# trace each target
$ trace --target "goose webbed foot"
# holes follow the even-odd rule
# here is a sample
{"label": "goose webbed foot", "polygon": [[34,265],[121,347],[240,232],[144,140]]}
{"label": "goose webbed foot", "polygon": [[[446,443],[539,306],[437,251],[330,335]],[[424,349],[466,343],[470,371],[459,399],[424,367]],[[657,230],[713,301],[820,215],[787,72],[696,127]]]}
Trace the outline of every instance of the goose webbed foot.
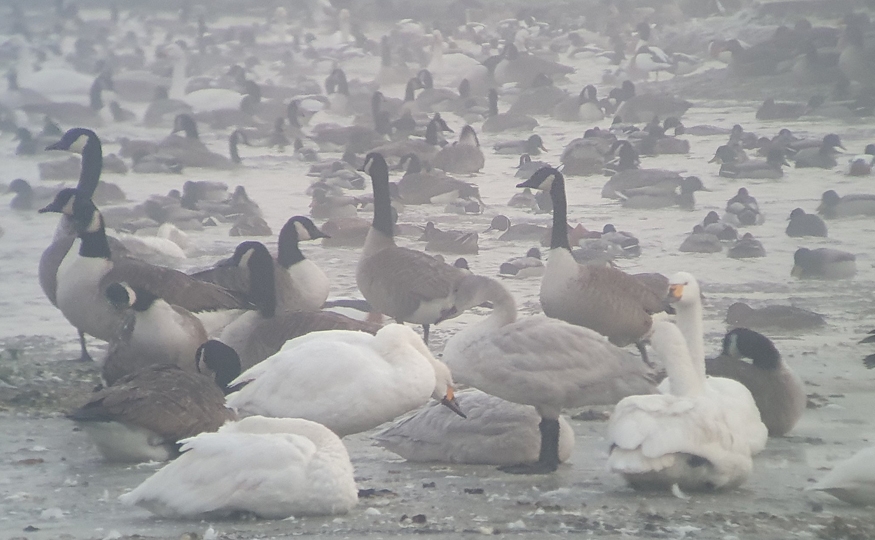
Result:
{"label": "goose webbed foot", "polygon": [[656,367],[649,359],[645,344],[640,341],[635,344],[640,353],[642,360],[648,367],[652,369],[656,369]]}
{"label": "goose webbed foot", "polygon": [[524,463],[499,467],[498,469],[509,474],[547,474],[557,470],[559,463],[558,449],[559,443],[559,423],[558,419],[550,419],[542,418],[539,427],[541,435],[541,447],[538,461],[534,463]]}
{"label": "goose webbed foot", "polygon": [[83,362],[93,362],[93,359],[87,350],[85,336],[83,332],[79,331],[78,333],[81,352],[80,356],[76,361]]}

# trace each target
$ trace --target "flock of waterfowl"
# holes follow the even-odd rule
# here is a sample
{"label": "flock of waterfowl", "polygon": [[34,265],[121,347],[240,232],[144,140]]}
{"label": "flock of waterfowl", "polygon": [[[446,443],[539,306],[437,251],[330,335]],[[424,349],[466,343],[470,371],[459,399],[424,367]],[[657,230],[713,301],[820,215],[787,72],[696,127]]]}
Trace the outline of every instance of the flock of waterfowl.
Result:
{"label": "flock of waterfowl", "polygon": [[[219,26],[202,11],[195,25],[114,9],[110,19],[82,20],[73,4],[60,2],[54,15],[38,14],[16,4],[8,10],[13,29],[0,47],[10,87],[0,94],[0,129],[16,134],[19,159],[47,151],[70,151],[75,158],[39,164],[40,182],[10,179],[11,209],[60,215],[53,241],[34,264],[45,296],[78,332],[82,360],[91,361],[87,338],[109,343],[97,361],[105,385],[69,416],[88,433],[107,461],[172,461],[120,500],[172,518],[245,512],[268,518],[348,512],[358,502],[353,464],[341,438],[390,423],[374,439],[411,462],[491,464],[513,474],[552,474],[571,454],[575,436],[563,411],[590,405],[615,406],[605,430],[609,468],[637,489],[718,490],[738,487],[749,478],[768,439],[790,433],[806,409],[806,388],[771,340],[757,331],[781,328],[800,333],[825,324],[818,313],[787,305],[730,305],[720,356],[706,360],[703,290],[679,257],[671,275],[623,272],[622,265],[650,248],[612,222],[591,230],[568,222],[579,207],[567,187],[605,174],[601,198],[615,201],[608,211],[617,224],[631,211],[654,211],[656,224],[696,209],[696,192],[726,191],[725,212],[710,211],[676,250],[683,253],[726,253],[732,259],[766,258],[766,249],[751,231],[767,222],[754,194],[760,184],[794,175],[783,167],[834,169],[846,160],[848,176],[871,175],[875,146],[847,161],[839,134],[802,138],[785,128],[760,137],[738,125],[685,127],[680,118],[698,104],[650,89],[649,79],[724,60],[738,78],[774,59],[773,70],[832,71],[850,83],[846,99],[813,99],[805,105],[765,101],[755,118],[781,121],[844,106],[842,119],[872,118],[875,69],[864,40],[875,31],[863,13],[838,18],[834,27],[779,26],[772,37],[750,47],[736,39],[711,42],[708,60],[658,46],[659,26],[617,8],[602,37],[587,26],[541,22],[535,16],[437,29],[409,20],[392,23],[382,35],[351,24],[351,11],[317,3],[317,14],[336,16],[337,33],[315,32],[314,13],[294,17],[279,7],[265,22]],[[273,253],[257,238],[273,235],[264,213],[247,192],[259,175],[240,155],[248,146],[263,148],[278,166],[313,176],[310,208],[289,208]],[[787,238],[827,237],[826,220],[875,215],[875,195],[829,191],[812,214],[799,207],[788,216]],[[854,504],[875,504],[875,473],[868,448],[811,486]],[[797,279],[851,279],[857,272],[855,254],[811,243],[780,264]],[[725,138],[714,154],[713,179],[643,166],[654,155],[687,155],[696,136]],[[173,192],[127,205],[119,187],[100,180],[113,164],[146,182],[149,175],[179,179]],[[503,181],[519,188],[504,210],[491,205],[478,177],[495,152],[519,161]],[[301,250],[301,243],[317,240],[347,261],[342,288],[357,290],[362,298],[330,298],[335,283]],[[216,255],[198,244],[205,228],[221,228],[246,239],[208,268],[179,270],[188,254]],[[478,256],[483,235],[520,247],[520,254],[491,271],[460,257],[451,265],[442,255]],[[544,315],[518,316],[516,297],[499,278],[541,278],[538,300]],[[492,312],[447,338],[438,355],[431,327],[473,309]],[[580,138],[569,140],[554,167],[545,155],[558,141],[536,132],[541,121],[557,121]],[[612,82],[572,89],[566,79],[579,67],[606,66]],[[222,181],[184,180],[192,169],[217,170],[240,185],[232,193]],[[349,79],[345,69],[364,59],[380,62],[371,80]],[[485,231],[443,229],[449,214],[490,224]],[[405,207],[425,205],[436,219],[420,227],[405,220]],[[161,140],[124,138],[142,125],[171,131]],[[211,140],[227,141],[229,158],[210,149],[200,136],[209,130]],[[550,223],[515,218],[524,212],[552,214]],[[77,178],[77,186],[58,189],[48,180]],[[100,38],[84,36],[98,27],[106,31]]]}

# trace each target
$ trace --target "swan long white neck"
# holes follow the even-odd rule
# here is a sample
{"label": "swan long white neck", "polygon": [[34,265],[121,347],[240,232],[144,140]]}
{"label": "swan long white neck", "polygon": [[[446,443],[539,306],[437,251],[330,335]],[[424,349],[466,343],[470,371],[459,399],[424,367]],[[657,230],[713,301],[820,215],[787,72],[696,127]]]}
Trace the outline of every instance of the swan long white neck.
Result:
{"label": "swan long white neck", "polygon": [[184,51],[174,63],[172,72],[171,85],[168,94],[169,98],[178,100],[182,100],[185,96],[187,62]]}
{"label": "swan long white neck", "polygon": [[653,346],[664,360],[672,394],[678,396],[694,397],[703,394],[705,381],[704,374],[699,372],[697,360],[691,356],[686,339],[679,328],[675,325],[666,321],[654,322],[654,331],[651,341]]}
{"label": "swan long white neck", "polygon": [[697,297],[693,302],[678,304],[676,307],[676,324],[685,338],[690,356],[702,379],[705,380],[705,356],[704,345],[703,312],[701,302]]}

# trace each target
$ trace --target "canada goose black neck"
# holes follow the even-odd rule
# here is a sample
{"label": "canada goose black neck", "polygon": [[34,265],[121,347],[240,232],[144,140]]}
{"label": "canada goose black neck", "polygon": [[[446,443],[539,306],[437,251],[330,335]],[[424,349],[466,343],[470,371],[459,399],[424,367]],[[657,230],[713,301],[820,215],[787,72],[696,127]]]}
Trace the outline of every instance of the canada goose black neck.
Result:
{"label": "canada goose black neck", "polygon": [[85,198],[91,198],[99,183],[103,163],[101,142],[98,136],[91,130],[83,128],[70,128],[58,142],[47,147],[46,150],[62,150],[81,154],[82,160],[79,182],[77,186],[78,193]]}
{"label": "canada goose black neck", "polygon": [[438,135],[439,123],[436,118],[432,118],[427,125],[425,136],[425,139],[428,144],[436,146],[439,144]]}
{"label": "canada goose black neck", "polygon": [[176,133],[180,131],[184,131],[186,139],[192,139],[199,140],[199,135],[196,123],[192,117],[186,114],[180,114],[175,118],[173,133]]}
{"label": "canada goose black neck", "polygon": [[498,97],[496,89],[490,89],[488,96],[489,106],[489,117],[498,116]]}
{"label": "canada goose black neck", "polygon": [[102,216],[90,200],[77,197],[74,203],[73,217],[81,242],[79,253],[80,257],[111,259],[111,253]]}
{"label": "canada goose black neck", "polygon": [[209,340],[198,348],[196,355],[196,368],[200,373],[202,364],[214,372],[216,384],[224,391],[231,390],[227,387],[231,382],[239,376],[241,372],[241,365],[239,357],[235,350],[222,342],[215,340]]}
{"label": "canada goose black neck", "polygon": [[411,78],[408,82],[405,89],[405,93],[404,102],[411,102],[415,100],[415,90],[421,86],[418,78]]}
{"label": "canada goose black neck", "polygon": [[311,240],[328,237],[328,236],[316,227],[310,219],[302,216],[294,216],[288,220],[279,233],[277,262],[283,267],[287,269],[295,264],[304,260],[305,258],[299,247],[300,240]]}
{"label": "canada goose black neck", "polygon": [[131,308],[135,311],[139,312],[143,312],[149,309],[159,297],[145,289],[139,288],[135,290],[136,296],[135,301],[131,304]]}
{"label": "canada goose black neck", "polygon": [[256,306],[260,314],[265,317],[274,317],[276,310],[276,301],[273,259],[266,247],[261,242],[244,242],[248,256],[246,263],[249,271],[250,287],[249,295],[251,300]]}
{"label": "canada goose black neck", "polygon": [[242,137],[244,144],[246,141],[245,137],[240,130],[236,130],[229,136],[229,152],[231,161],[236,164],[240,164],[242,161],[239,155],[238,148],[238,143]]}
{"label": "canada goose black neck", "polygon": [[774,370],[780,368],[780,355],[772,341],[762,334],[746,328],[736,328],[724,336],[722,354],[750,358],[755,366],[764,370]]}
{"label": "canada goose black neck", "polygon": [[553,220],[551,236],[551,249],[562,248],[570,250],[567,228],[567,203],[564,184],[564,176],[559,172],[555,170],[555,177],[552,183],[550,190],[551,199],[553,204]]}
{"label": "canada goose black neck", "polygon": [[374,200],[374,215],[372,227],[384,235],[389,238],[393,238],[393,228],[388,173],[388,168],[384,158],[381,154],[375,152],[368,154],[365,160],[364,170],[370,175],[372,181]]}
{"label": "canada goose black neck", "polygon": [[94,111],[100,111],[104,106],[102,95],[103,84],[99,78],[93,82],[89,92],[89,106]]}

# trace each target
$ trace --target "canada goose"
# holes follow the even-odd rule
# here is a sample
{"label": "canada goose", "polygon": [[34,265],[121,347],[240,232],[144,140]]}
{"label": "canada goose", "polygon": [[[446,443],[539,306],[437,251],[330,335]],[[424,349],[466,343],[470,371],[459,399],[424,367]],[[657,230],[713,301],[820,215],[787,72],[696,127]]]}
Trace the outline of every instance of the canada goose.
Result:
{"label": "canada goose", "polygon": [[573,258],[568,240],[567,207],[563,174],[552,168],[542,168],[527,181],[516,187],[529,187],[549,192],[553,203],[553,221],[549,257],[541,284],[540,299],[544,313],[548,316],[592,329],[608,337],[613,344],[621,347],[635,342],[645,359],[646,353],[640,340],[650,328],[652,314],[663,310],[662,298],[632,277],[615,268],[580,265]]}
{"label": "canada goose", "polygon": [[612,413],[608,429],[608,437],[611,443],[608,465],[609,470],[623,475],[628,483],[635,489],[679,487],[686,490],[713,490],[734,488],[744,482],[752,472],[751,441],[730,420],[730,400],[719,400],[710,392],[704,373],[700,373],[686,345],[685,339],[678,327],[667,321],[656,321],[653,326],[651,345],[664,359],[672,391],[668,394],[630,396],[619,402]]}
{"label": "canada goose", "polygon": [[441,169],[449,173],[470,174],[479,172],[485,164],[485,158],[475,131],[470,125],[466,125],[461,132],[458,141],[441,149],[434,157],[433,164],[436,168]]}
{"label": "canada goose", "polygon": [[493,313],[484,320],[457,333],[448,340],[442,356],[459,381],[511,402],[534,406],[541,418],[539,426],[541,441],[538,462],[500,467],[503,471],[516,474],[542,474],[555,471],[559,463],[559,415],[564,408],[601,404],[611,404],[628,395],[652,393],[654,389],[642,363],[632,355],[612,345],[592,330],[547,317],[530,317],[518,320],[515,300],[498,281],[481,276],[469,275],[454,284],[454,298],[463,305],[492,302]]}
{"label": "canada goose", "polygon": [[817,207],[817,213],[825,218],[830,219],[853,216],[871,216],[875,215],[875,195],[867,194],[855,194],[840,196],[833,190],[828,190],[822,194],[821,204]]}
{"label": "canada goose", "polygon": [[532,86],[533,82],[543,74],[551,78],[563,76],[574,72],[574,68],[563,64],[544,59],[536,55],[526,52],[521,52],[514,43],[508,41],[493,71],[496,82],[501,85],[511,82],[518,83],[519,87],[526,88]]}
{"label": "canada goose", "polygon": [[830,248],[818,248],[814,249],[798,248],[794,254],[794,265],[791,271],[791,276],[799,278],[841,279],[851,279],[856,273],[856,255],[847,252]]}
{"label": "canada goose", "polygon": [[765,257],[766,252],[761,242],[753,237],[752,233],[745,233],[733,246],[728,249],[727,254],[728,257],[737,259]]}
{"label": "canada goose", "polygon": [[728,200],[723,220],[730,225],[738,227],[758,225],[762,224],[765,218],[759,209],[758,204],[755,198],[751,196],[746,188],[743,187],[738,189],[737,194]]}
{"label": "canada goose", "polygon": [[248,304],[220,287],[199,281],[173,269],[156,266],[135,259],[124,257],[113,260],[102,216],[91,201],[75,195],[63,199],[64,191],[46,210],[71,214],[79,238],[63,259],[57,272],[56,298],[58,307],[69,321],[80,330],[105,341],[111,340],[120,330],[121,319],[104,295],[107,285],[123,281],[133,287],[140,287],[165,300],[172,305],[176,305],[195,313],[214,310],[247,308]]}
{"label": "canada goose", "polygon": [[303,419],[250,417],[224,425],[215,433],[204,433],[181,441],[181,456],[154,474],[133,490],[118,497],[123,504],[141,506],[160,516],[169,517],[227,516],[245,512],[269,519],[282,519],[304,515],[344,514],[354,507],[358,498],[353,468],[345,447],[338,437],[323,426]]}
{"label": "canada goose", "polygon": [[516,114],[539,115],[550,115],[555,106],[568,97],[568,93],[564,90],[554,86],[553,80],[549,77],[543,74],[539,74],[533,79],[531,88],[526,89],[521,92],[509,109],[510,113]]}
{"label": "canada goose", "polygon": [[[234,165],[232,160],[226,157],[210,151],[200,140],[196,122],[192,116],[187,114],[180,114],[175,117],[172,133],[158,144],[158,153],[174,158],[186,167],[195,167],[221,169],[231,169]],[[175,135],[180,132],[184,132],[184,136]]]}
{"label": "canada goose", "polygon": [[824,326],[826,322],[823,316],[814,312],[793,306],[777,305],[770,305],[759,308],[754,308],[742,302],[735,302],[727,308],[726,321],[731,327],[741,327],[755,329],[778,329],[796,331],[811,329]]}
{"label": "canada goose", "polygon": [[776,102],[774,98],[767,98],[760,106],[757,110],[755,117],[759,120],[776,120],[785,119],[790,120],[797,119],[801,116],[809,112],[810,108],[808,104],[796,102]]}
{"label": "canada goose", "polygon": [[205,432],[214,432],[227,421],[235,419],[236,415],[226,407],[224,394],[214,381],[203,375],[185,371],[174,365],[158,364],[145,367],[118,380],[114,384],[93,393],[86,404],[68,416],[85,429],[106,461],[121,462],[166,461],[178,455],[177,441]]}
{"label": "canada goose", "polygon": [[556,104],[551,113],[553,118],[561,121],[570,122],[597,122],[604,119],[604,111],[598,101],[596,88],[592,85],[586,85],[581,91],[578,96],[571,96],[563,100]]}
{"label": "canada goose", "polygon": [[[538,203],[535,194],[532,194],[530,188],[526,188],[521,192],[514,194],[508,202],[508,206],[512,208],[525,208],[535,210],[538,208]],[[519,175],[514,175],[518,178],[528,178],[535,172],[533,171],[523,176]],[[548,165],[538,162],[540,168]]]}
{"label": "canada goose", "polygon": [[858,17],[858,20],[853,20],[846,26],[842,41],[844,45],[841,51],[838,64],[841,72],[847,79],[858,82],[865,87],[875,84],[875,64],[871,55],[872,48],[871,43],[866,46],[865,37],[868,24]]}
{"label": "canada goose", "polygon": [[146,366],[154,364],[172,364],[189,372],[198,372],[195,362],[197,349],[207,340],[207,333],[201,321],[187,310],[172,305],[141,287],[132,287],[125,283],[110,283],[105,290],[106,298],[124,320],[120,332],[110,340],[106,356],[102,362],[101,371],[103,380],[110,385]]}
{"label": "canada goose", "polygon": [[[62,213],[52,242],[43,252],[40,259],[38,272],[40,285],[45,295],[53,305],[57,306],[57,297],[58,271],[62,262],[68,254],[76,239],[76,231],[72,215],[73,207],[70,202],[73,195],[78,193],[79,197],[88,198],[92,197],[99,184],[103,161],[102,146],[99,138],[93,131],[82,128],[71,128],[57,142],[47,147],[47,150],[63,150],[81,154],[81,168],[79,180],[76,190],[61,191],[52,204],[39,210],[40,214],[49,211]],[[80,361],[93,361],[87,350],[84,332],[79,328]],[[121,255],[121,249],[116,241],[112,245],[117,255]],[[60,211],[70,203],[66,213]]]}
{"label": "canada goose", "polygon": [[500,214],[492,218],[489,228],[485,232],[489,232],[493,230],[504,232],[498,238],[498,240],[505,241],[530,240],[535,241],[539,240],[550,231],[548,227],[530,223],[525,223],[513,225],[508,217]]}
{"label": "canada goose", "polygon": [[678,250],[682,252],[705,253],[716,253],[722,251],[723,247],[721,241],[716,235],[706,232],[702,225],[696,225],[690,234],[685,238]]}
{"label": "canada goose", "polygon": [[541,151],[546,151],[541,137],[537,134],[533,134],[525,140],[507,141],[496,143],[493,147],[495,153],[502,154],[521,154],[531,156],[535,156],[540,155]]}
{"label": "canada goose", "polygon": [[433,221],[428,221],[420,240],[426,242],[425,251],[430,251],[449,254],[477,254],[479,251],[478,241],[479,237],[476,232],[448,231],[437,229]]}
{"label": "canada goose", "polygon": [[637,94],[635,86],[631,81],[624,81],[623,86],[631,91],[632,95],[621,103],[616,113],[626,121],[635,123],[650,121],[654,116],[664,118],[671,116],[679,118],[692,106],[691,102],[665,94]]}
{"label": "canada goose", "polygon": [[[520,157],[518,166],[516,168],[517,170],[514,176],[517,178],[528,179],[536,171],[541,168],[549,165],[548,163],[541,161],[533,161],[529,154],[522,154]],[[526,207],[531,207],[529,203]]]}
{"label": "canada goose", "polygon": [[799,150],[794,156],[796,168],[813,167],[828,169],[834,168],[837,164],[835,156],[838,152],[837,148],[844,150],[839,136],[835,134],[829,134],[823,137],[822,144],[817,148],[807,148]]}
{"label": "canada goose", "polygon": [[432,162],[441,149],[439,135],[441,128],[441,122],[434,116],[427,125],[424,139],[411,139],[386,143],[372,148],[371,151],[386,156],[399,159],[408,154],[416,154],[422,162]]}
{"label": "canada goose", "polygon": [[[725,335],[721,354],[715,358],[706,360],[706,370],[709,375],[737,380],[748,388],[757,404],[763,422],[769,430],[769,435],[775,437],[785,435],[793,428],[806,408],[807,398],[801,379],[783,360],[773,343],[765,336],[747,328],[735,328]],[[741,358],[750,358],[752,363],[745,362]]]}
{"label": "canada goose", "polygon": [[[279,233],[277,245],[277,256],[274,262],[274,278],[278,309],[311,311],[320,309],[328,297],[330,286],[329,280],[318,266],[303,255],[298,242],[329,237],[317,228],[310,219],[303,216],[294,216],[288,220]],[[250,290],[250,280],[247,265],[241,263],[249,244],[244,243],[238,246],[232,258],[221,262],[211,269],[192,274],[197,279],[215,284],[245,296]]]}
{"label": "canada goose", "polygon": [[870,506],[875,505],[875,476],[872,465],[875,454],[875,447],[870,446],[859,451],[848,459],[838,464],[814,485],[806,488],[807,491],[822,491],[850,504],[862,506]]}
{"label": "canada goose", "polygon": [[[273,417],[297,417],[320,422],[341,437],[368,430],[421,406],[433,397],[463,417],[454,399],[452,378],[448,367],[433,357],[422,340],[411,328],[398,324],[388,324],[373,335],[358,331],[336,330],[311,333],[287,342],[279,352],[241,374],[231,385],[247,384],[227,397],[227,405],[242,415],[261,415]],[[357,395],[362,399],[337,399],[341,397]]]}
{"label": "canada goose", "polygon": [[529,249],[524,257],[515,257],[501,264],[499,270],[499,275],[503,277],[523,278],[543,276],[544,271],[544,264],[541,259],[541,254],[538,248],[534,247]]}
{"label": "canada goose", "polygon": [[538,121],[531,117],[524,115],[498,112],[498,92],[494,89],[490,89],[488,94],[489,102],[489,115],[483,124],[481,129],[485,133],[495,133],[509,130],[530,131],[539,125]]}
{"label": "canada goose", "polygon": [[657,185],[626,189],[619,192],[623,207],[645,209],[656,209],[677,206],[685,210],[693,210],[695,206],[694,192],[699,191],[711,191],[704,187],[701,180],[695,176],[690,176],[683,179],[678,187],[674,188],[667,184]]}
{"label": "canada goose", "polygon": [[398,194],[405,203],[412,204],[447,203],[459,198],[469,198],[480,199],[479,188],[474,184],[456,179],[439,170],[424,171],[418,154],[412,153],[402,157],[401,164],[407,164],[406,174],[398,181]]}
{"label": "canada goose", "polygon": [[371,152],[366,158],[363,170],[371,176],[374,194],[374,217],[356,271],[357,286],[366,300],[373,306],[376,311],[393,318],[400,323],[411,322],[423,325],[426,343],[430,325],[438,320],[442,311],[452,304],[451,296],[453,283],[465,274],[458,269],[441,262],[422,252],[395,246],[389,192],[388,168],[382,155]]}
{"label": "canada goose", "polygon": [[[538,427],[541,418],[534,407],[509,402],[474,389],[468,389],[454,394],[460,407],[467,414],[464,419],[436,403],[431,403],[413,414],[398,420],[374,436],[379,445],[411,462],[431,462],[494,465],[507,465],[537,462],[540,450],[541,438]],[[559,462],[569,460],[574,444],[573,429],[563,415],[559,420]]]}
{"label": "canada goose", "polygon": [[586,176],[602,173],[605,166],[605,157],[614,141],[599,136],[594,130],[587,130],[584,137],[572,140],[564,149],[560,158],[565,174]]}

